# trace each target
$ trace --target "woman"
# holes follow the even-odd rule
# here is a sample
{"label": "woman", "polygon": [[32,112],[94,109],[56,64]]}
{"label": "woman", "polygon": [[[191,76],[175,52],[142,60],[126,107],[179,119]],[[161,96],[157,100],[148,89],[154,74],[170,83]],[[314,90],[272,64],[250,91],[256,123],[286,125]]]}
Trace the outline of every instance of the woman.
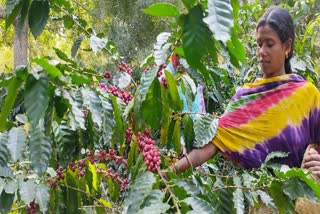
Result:
{"label": "woman", "polygon": [[[279,7],[270,7],[259,21],[256,28],[257,52],[264,78],[257,79],[254,83],[245,84],[232,98],[225,112],[220,119],[216,135],[210,143],[201,148],[192,150],[190,153],[170,167],[171,171],[183,171],[190,167],[198,166],[205,162],[219,151],[228,158],[246,168],[259,168],[268,154],[274,151],[288,152],[288,157],[276,160],[280,163],[285,164],[291,167],[300,167],[307,145],[320,143],[320,96],[317,88],[298,75],[292,73],[290,62],[293,54],[294,40],[294,30],[293,21],[287,10]],[[320,156],[315,150],[311,150],[305,159],[303,166],[310,169],[320,176]]]}

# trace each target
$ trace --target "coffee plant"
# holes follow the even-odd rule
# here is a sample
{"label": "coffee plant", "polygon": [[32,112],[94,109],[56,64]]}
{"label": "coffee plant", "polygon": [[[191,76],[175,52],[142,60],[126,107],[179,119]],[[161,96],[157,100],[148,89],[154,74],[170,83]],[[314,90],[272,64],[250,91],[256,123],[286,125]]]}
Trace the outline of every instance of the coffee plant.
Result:
{"label": "coffee plant", "polygon": [[[320,187],[312,178],[310,173],[297,168],[290,169],[272,162],[273,158],[280,158],[288,155],[280,152],[271,153],[259,169],[245,170],[217,155],[200,167],[175,174],[166,169],[185,151],[204,146],[215,136],[218,118],[233,93],[243,82],[252,81],[256,76],[254,39],[250,34],[253,24],[267,5],[232,1],[180,1],[179,6],[167,3],[156,3],[142,10],[149,15],[160,17],[171,24],[171,31],[159,34],[151,54],[141,64],[133,65],[118,53],[114,42],[98,35],[74,15],[74,25],[86,35],[75,41],[70,56],[59,49],[54,48],[55,56],[34,57],[29,64],[16,67],[10,74],[1,74],[0,87],[0,213],[219,213],[244,213],[253,207],[259,207],[263,204],[281,213],[294,212],[296,198],[305,197],[319,204]],[[316,64],[319,46],[314,42],[307,58],[302,60],[303,48],[309,41],[316,41],[312,33],[319,32],[319,14],[312,12],[313,1],[291,3],[287,1],[298,23],[306,14],[305,7],[309,7],[308,26],[299,26],[297,33],[304,39],[296,45],[298,54],[293,68],[314,83],[318,84]],[[31,7],[23,7],[23,1],[10,1],[6,0],[8,26],[20,14],[23,19],[29,14],[30,29],[35,37],[41,33],[49,17],[49,8],[59,16],[73,13],[71,4],[66,1],[31,1]],[[113,64],[102,71],[83,66],[75,57],[86,39],[90,45],[82,49],[93,51],[93,58],[99,52],[109,57]],[[204,99],[207,112],[193,111],[192,107],[199,85],[204,87]],[[31,15],[35,8],[41,12],[38,16]]]}

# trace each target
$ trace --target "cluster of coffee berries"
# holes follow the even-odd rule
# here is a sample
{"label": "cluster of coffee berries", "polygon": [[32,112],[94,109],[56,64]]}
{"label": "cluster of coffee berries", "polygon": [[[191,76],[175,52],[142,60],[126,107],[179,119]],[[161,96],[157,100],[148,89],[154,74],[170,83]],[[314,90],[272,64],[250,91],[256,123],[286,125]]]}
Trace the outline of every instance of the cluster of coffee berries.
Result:
{"label": "cluster of coffee berries", "polygon": [[165,64],[163,64],[159,66],[157,73],[157,77],[161,77],[163,75],[163,71],[166,67],[168,65]]}
{"label": "cluster of coffee berries", "polygon": [[33,214],[37,212],[39,207],[38,204],[33,201],[29,203],[26,208],[27,209],[27,213],[29,214]]}
{"label": "cluster of coffee berries", "polygon": [[168,88],[168,84],[166,79],[163,75],[163,77],[161,77],[161,81],[159,82],[165,87],[163,88]]}
{"label": "cluster of coffee berries", "polygon": [[149,72],[151,69],[150,67],[146,67],[144,70],[145,73]]}
{"label": "cluster of coffee berries", "polygon": [[142,152],[144,160],[147,166],[149,171],[156,172],[160,165],[161,160],[160,159],[160,153],[155,144],[155,142],[150,136],[150,129],[145,129],[144,133],[138,132],[137,136],[138,140],[138,144],[141,152]]}
{"label": "cluster of coffee berries", "polygon": [[103,75],[104,78],[109,79],[113,76],[112,75],[110,71],[105,71]]}
{"label": "cluster of coffee berries", "polygon": [[[116,151],[110,148],[109,151],[104,150],[100,150],[95,152],[89,151],[86,154],[86,159],[81,159],[75,162],[71,162],[66,169],[60,166],[56,169],[57,176],[52,178],[50,176],[47,180],[50,184],[53,189],[58,185],[59,180],[65,179],[66,174],[65,174],[67,170],[71,170],[76,173],[77,173],[78,177],[82,177],[86,175],[86,161],[88,161],[92,164],[96,166],[101,163],[114,161],[119,167],[123,163],[125,167],[127,163],[122,157],[117,155]],[[105,170],[97,167],[97,173],[105,175],[103,177],[107,179],[111,178],[113,182],[119,183],[121,191],[125,191],[130,181],[117,173],[119,172],[114,171],[112,167],[110,167]]]}
{"label": "cluster of coffee berries", "polygon": [[133,70],[123,61],[121,61],[118,68],[120,69],[118,70],[128,73],[130,76],[132,74]]}
{"label": "cluster of coffee berries", "polygon": [[65,178],[64,173],[64,168],[61,166],[60,165],[56,171],[57,175],[57,179],[59,180],[63,180]]}
{"label": "cluster of coffee berries", "polygon": [[122,192],[125,191],[126,188],[129,183],[129,180],[126,178],[121,178],[117,172],[113,172],[115,171],[110,167],[106,170],[101,169],[103,168],[98,168],[97,171],[98,174],[103,175],[107,179],[111,178],[113,182],[117,182],[120,183],[120,187]]}
{"label": "cluster of coffee berries", "polygon": [[163,65],[160,65],[157,72],[157,76],[160,80],[160,83],[166,88],[168,88],[168,84],[166,79],[164,75],[163,76],[163,71],[166,67],[167,65],[165,64],[161,64]]}
{"label": "cluster of coffee berries", "polygon": [[132,141],[133,131],[131,128],[128,128],[125,132],[125,138],[127,142],[131,142]]}
{"label": "cluster of coffee berries", "polygon": [[123,178],[125,179],[122,179],[120,186],[121,191],[124,192],[129,183],[129,182],[128,178]]}
{"label": "cluster of coffee berries", "polygon": [[107,93],[111,93],[115,96],[121,99],[126,104],[128,104],[133,98],[133,96],[129,93],[124,90],[125,89],[120,89],[113,85],[110,85],[108,88],[107,85],[104,83],[100,83],[99,85],[99,89],[100,88],[107,92]]}
{"label": "cluster of coffee berries", "polygon": [[85,161],[84,159],[80,159],[77,163],[78,173],[78,177],[83,177],[85,175],[86,169],[85,165]]}

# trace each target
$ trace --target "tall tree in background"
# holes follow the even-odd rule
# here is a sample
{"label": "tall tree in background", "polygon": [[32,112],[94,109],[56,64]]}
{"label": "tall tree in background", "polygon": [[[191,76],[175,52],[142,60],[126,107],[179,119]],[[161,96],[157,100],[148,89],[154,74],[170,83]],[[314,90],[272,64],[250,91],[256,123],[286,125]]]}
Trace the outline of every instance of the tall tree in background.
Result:
{"label": "tall tree in background", "polygon": [[[26,19],[24,20],[19,18],[15,18],[13,22],[14,30],[14,40],[13,42],[14,46],[13,50],[14,62],[14,67],[16,67],[20,65],[24,65],[28,64],[28,23]],[[0,8],[0,19],[4,21],[6,17],[6,11],[4,8]]]}

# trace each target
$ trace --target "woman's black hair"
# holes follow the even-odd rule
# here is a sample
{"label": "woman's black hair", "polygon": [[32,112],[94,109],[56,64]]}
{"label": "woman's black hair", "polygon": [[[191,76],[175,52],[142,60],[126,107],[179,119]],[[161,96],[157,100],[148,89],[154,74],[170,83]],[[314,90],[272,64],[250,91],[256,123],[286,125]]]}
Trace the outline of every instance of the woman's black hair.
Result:
{"label": "woman's black hair", "polygon": [[293,40],[292,41],[289,53],[285,60],[285,71],[287,74],[292,73],[292,71],[290,61],[293,55],[294,41],[295,37],[294,32],[294,26],[293,21],[289,13],[286,9],[277,6],[273,6],[269,8],[259,20],[257,25],[256,30],[263,26],[269,25],[278,35],[282,43],[286,42],[289,39]]}

